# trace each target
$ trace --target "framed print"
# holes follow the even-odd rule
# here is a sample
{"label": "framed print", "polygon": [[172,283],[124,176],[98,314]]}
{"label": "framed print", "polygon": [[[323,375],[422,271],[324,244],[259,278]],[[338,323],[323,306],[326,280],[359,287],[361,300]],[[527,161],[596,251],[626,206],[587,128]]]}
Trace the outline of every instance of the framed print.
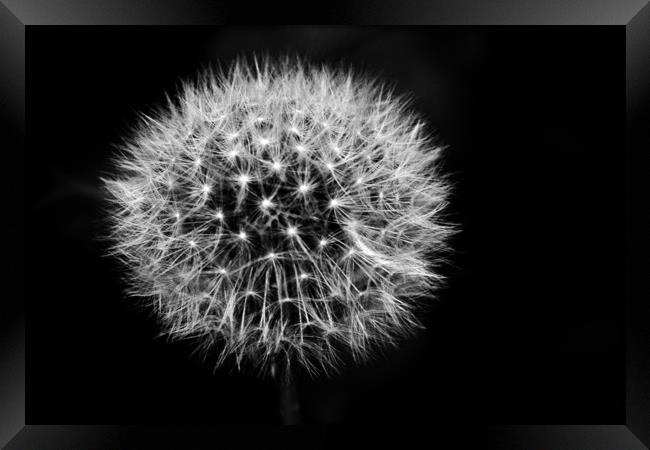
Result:
{"label": "framed print", "polygon": [[3,122],[9,125],[5,137],[9,235],[6,240],[16,253],[9,266],[3,346],[2,443],[7,448],[194,448],[260,445],[269,425],[318,425],[267,430],[271,441],[295,432],[318,445],[336,445],[338,424],[374,439],[409,425],[425,431],[398,437],[403,443],[445,440],[453,448],[643,449],[650,443],[650,421],[645,234],[644,162],[648,139],[648,69],[650,8],[641,1],[589,7],[573,1],[549,11],[532,2],[484,6],[407,3],[389,6],[328,4],[318,20],[305,15],[280,26],[258,20],[278,17],[269,5],[246,15],[243,6],[207,3],[125,6],[113,1],[101,6],[6,2],[2,7]]}

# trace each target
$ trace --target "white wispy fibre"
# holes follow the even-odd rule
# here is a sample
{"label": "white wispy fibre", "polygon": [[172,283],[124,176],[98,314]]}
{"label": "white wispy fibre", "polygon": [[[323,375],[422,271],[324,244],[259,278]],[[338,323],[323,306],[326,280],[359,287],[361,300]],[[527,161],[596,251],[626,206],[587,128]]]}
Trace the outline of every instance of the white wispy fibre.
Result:
{"label": "white wispy fibre", "polygon": [[312,66],[295,59],[248,64],[240,60],[226,72],[203,71],[196,81],[183,83],[178,96],[154,114],[144,116],[133,136],[126,141],[116,162],[115,175],[103,180],[108,190],[111,210],[113,252],[126,264],[131,295],[144,297],[162,321],[164,332],[174,339],[197,338],[201,350],[218,352],[218,365],[232,355],[238,364],[246,362],[264,370],[280,356],[299,363],[313,373],[335,369],[346,351],[358,359],[420,326],[415,309],[424,297],[429,299],[442,277],[436,271],[452,229],[442,218],[449,187],[435,165],[441,150],[423,132],[423,122],[380,82],[345,71]]}

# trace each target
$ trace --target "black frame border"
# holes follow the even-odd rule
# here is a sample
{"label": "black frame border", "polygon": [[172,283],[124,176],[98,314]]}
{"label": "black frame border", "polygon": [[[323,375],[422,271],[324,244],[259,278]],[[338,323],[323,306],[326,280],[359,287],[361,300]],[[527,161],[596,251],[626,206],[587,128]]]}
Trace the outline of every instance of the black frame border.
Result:
{"label": "black frame border", "polygon": [[[316,15],[297,17],[292,12],[282,20],[296,23],[472,25],[614,25],[626,28],[626,121],[627,125],[625,214],[626,233],[626,420],[624,424],[600,425],[521,425],[488,427],[488,448],[501,449],[562,448],[573,449],[643,449],[650,445],[650,304],[650,289],[644,279],[649,267],[647,238],[648,210],[639,206],[648,204],[642,193],[650,160],[650,4],[645,0],[620,0],[592,2],[575,0],[545,4],[542,0],[458,1],[451,6],[447,1],[393,0],[382,2],[333,0]],[[5,209],[22,213],[8,222],[14,259],[4,274],[15,288],[13,296],[5,299],[0,319],[0,332],[6,333],[4,344],[0,350],[0,445],[7,449],[112,448],[142,448],[155,437],[165,436],[168,444],[193,442],[200,431],[194,427],[144,427],[25,424],[25,379],[24,248],[23,157],[25,138],[25,27],[39,25],[152,25],[231,24],[241,22],[256,23],[274,15],[272,6],[251,10],[247,5],[232,6],[220,2],[169,0],[156,2],[48,0],[1,0],[0,13],[0,117],[3,128],[5,167],[18,167],[5,180]],[[202,430],[207,436],[221,434],[214,430]],[[285,10],[300,11],[289,2]]]}

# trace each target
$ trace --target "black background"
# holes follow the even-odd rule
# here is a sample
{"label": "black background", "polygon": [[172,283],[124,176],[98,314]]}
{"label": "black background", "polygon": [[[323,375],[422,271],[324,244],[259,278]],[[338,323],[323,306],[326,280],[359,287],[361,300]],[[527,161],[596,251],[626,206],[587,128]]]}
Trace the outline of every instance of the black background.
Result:
{"label": "black background", "polygon": [[624,421],[623,184],[625,82],[624,29],[611,27],[381,28],[99,28],[29,27],[27,34],[27,259],[27,423],[175,423],[278,422],[273,383],[225,369],[216,371],[190,355],[191,347],[156,339],[156,323],[124,298],[118,269],[110,259],[100,257],[104,246],[94,238],[102,230],[100,177],[116,144],[135,119],[135,112],[158,104],[182,77],[192,76],[201,64],[230,61],[238,54],[293,51],[317,62],[348,62],[394,83],[400,92],[414,95],[413,107],[422,112],[449,148],[444,164],[456,182],[451,213],[463,230],[453,241],[457,256],[446,270],[449,279],[437,305],[423,318],[428,330],[360,367],[349,366],[332,379],[300,380],[305,421],[323,423],[354,422],[620,423]]}

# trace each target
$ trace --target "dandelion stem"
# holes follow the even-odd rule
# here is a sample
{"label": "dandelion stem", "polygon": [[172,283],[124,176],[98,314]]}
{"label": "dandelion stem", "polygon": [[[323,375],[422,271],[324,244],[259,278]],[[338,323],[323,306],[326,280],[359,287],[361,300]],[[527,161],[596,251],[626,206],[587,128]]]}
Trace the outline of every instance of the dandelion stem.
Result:
{"label": "dandelion stem", "polygon": [[294,375],[287,358],[285,361],[274,362],[272,370],[275,379],[278,392],[278,404],[282,425],[296,425],[300,424],[300,405]]}

